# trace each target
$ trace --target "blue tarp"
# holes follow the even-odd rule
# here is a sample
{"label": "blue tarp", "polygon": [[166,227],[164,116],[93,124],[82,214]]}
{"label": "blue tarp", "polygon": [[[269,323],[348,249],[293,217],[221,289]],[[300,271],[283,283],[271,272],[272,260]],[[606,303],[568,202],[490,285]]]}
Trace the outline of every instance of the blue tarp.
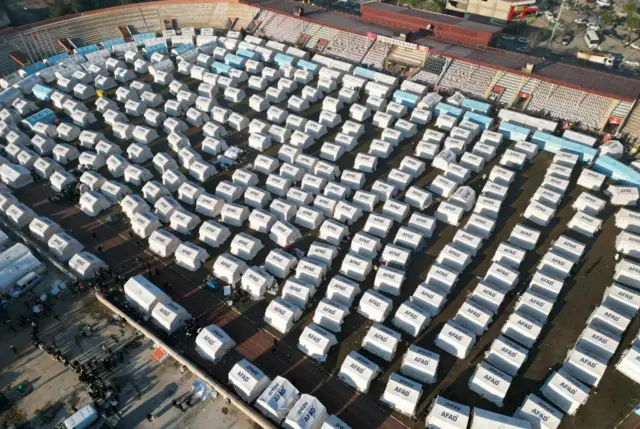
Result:
{"label": "blue tarp", "polygon": [[229,66],[229,65],[215,61],[211,66],[211,71],[218,74],[228,75],[229,71],[233,68]]}
{"label": "blue tarp", "polygon": [[33,88],[32,92],[36,98],[42,101],[50,101],[50,96],[53,91],[53,89],[45,85],[41,84],[36,84]]}
{"label": "blue tarp", "polygon": [[69,58],[69,54],[65,52],[63,53],[57,54],[47,58],[44,60],[49,66],[54,65],[61,61],[65,60],[65,59]]}
{"label": "blue tarp", "polygon": [[246,58],[241,57],[237,55],[229,53],[227,53],[224,58],[224,62],[228,65],[235,68],[244,68],[244,65],[246,61]]}
{"label": "blue tarp", "polygon": [[236,54],[241,57],[250,59],[254,60],[258,60],[260,58],[258,54],[254,51],[249,50],[247,49],[241,48],[236,51]]}
{"label": "blue tarp", "polygon": [[184,44],[174,45],[172,49],[172,51],[175,55],[179,55],[184,53],[190,50],[195,49],[194,45],[191,43],[186,43]]}
{"label": "blue tarp", "polygon": [[36,123],[41,122],[49,124],[53,124],[56,122],[57,118],[54,112],[50,109],[46,108],[24,119],[23,122],[31,129]]}
{"label": "blue tarp", "polygon": [[506,121],[502,121],[499,127],[498,132],[502,134],[506,140],[516,141],[527,140],[528,137],[531,131],[529,128],[523,127]]}
{"label": "blue tarp", "polygon": [[9,107],[14,100],[22,96],[21,92],[16,88],[10,87],[0,92],[0,106]]}
{"label": "blue tarp", "polygon": [[162,54],[168,54],[168,49],[166,45],[167,44],[156,44],[158,45],[154,45],[144,48],[143,51],[145,56],[148,60],[154,53],[158,52]]}
{"label": "blue tarp", "polygon": [[354,76],[358,76],[371,80],[373,80],[375,76],[376,72],[362,67],[356,67],[353,71]]}
{"label": "blue tarp", "polygon": [[124,38],[115,38],[113,39],[105,40],[101,42],[100,42],[103,47],[103,48],[107,49],[113,46],[125,43],[125,42]]}
{"label": "blue tarp", "polygon": [[318,73],[319,69],[319,65],[316,63],[301,59],[299,61],[298,59],[297,67],[301,69],[305,70],[315,75]]}
{"label": "blue tarp", "polygon": [[91,45],[89,45],[81,47],[76,49],[76,54],[85,54],[93,52],[97,52],[99,49],[99,47],[95,44]]}
{"label": "blue tarp", "polygon": [[26,74],[31,75],[36,73],[48,67],[47,66],[47,65],[42,62],[37,62],[23,68],[23,70]]}
{"label": "blue tarp", "polygon": [[462,104],[463,107],[467,109],[475,112],[479,112],[484,114],[488,114],[491,110],[491,106],[490,104],[471,99],[465,99]]}
{"label": "blue tarp", "polygon": [[575,142],[540,131],[536,131],[532,137],[531,142],[534,143],[544,150],[554,153],[561,150],[567,152],[579,155],[581,161],[586,162],[591,162],[597,154],[597,150]]}
{"label": "blue tarp", "polygon": [[599,156],[594,164],[595,170],[622,183],[634,186],[640,187],[640,173],[628,165],[622,163],[608,156]]}
{"label": "blue tarp", "polygon": [[142,44],[145,40],[152,39],[156,37],[156,34],[152,32],[147,32],[149,33],[143,33],[134,35],[133,37],[134,41],[138,44]]}
{"label": "blue tarp", "polygon": [[464,111],[460,108],[443,102],[439,102],[434,109],[434,116],[438,116],[441,112],[442,113],[458,118],[462,115]]}
{"label": "blue tarp", "polygon": [[399,90],[396,90],[393,94],[393,100],[397,103],[401,104],[409,108],[415,108],[420,98],[415,94],[414,94]]}
{"label": "blue tarp", "polygon": [[277,53],[274,58],[274,63],[280,67],[285,66],[295,66],[297,58],[287,55],[281,53]]}
{"label": "blue tarp", "polygon": [[464,116],[463,120],[467,120],[478,125],[484,129],[489,129],[492,125],[494,121],[494,118],[488,116],[482,115],[478,113],[467,111]]}

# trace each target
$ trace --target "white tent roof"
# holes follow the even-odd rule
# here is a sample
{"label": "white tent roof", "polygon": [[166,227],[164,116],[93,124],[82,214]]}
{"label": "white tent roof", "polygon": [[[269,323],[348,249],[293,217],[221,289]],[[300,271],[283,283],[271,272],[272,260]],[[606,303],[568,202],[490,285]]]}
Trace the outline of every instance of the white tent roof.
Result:
{"label": "white tent roof", "polygon": [[468,424],[471,411],[470,407],[462,404],[451,401],[441,396],[437,396],[431,404],[429,410],[426,420],[427,427],[430,429],[467,429]]}
{"label": "white tent roof", "polygon": [[243,400],[248,403],[252,403],[258,396],[269,384],[270,380],[262,371],[245,359],[244,359],[234,365],[234,366],[229,373],[229,382],[233,385],[234,389]]}
{"label": "white tent roof", "polygon": [[307,252],[307,257],[318,261],[324,264],[329,267],[331,266],[334,260],[338,255],[338,247],[316,241],[314,241],[309,248]]}
{"label": "white tent roof", "polygon": [[581,212],[577,212],[567,225],[568,228],[580,233],[588,237],[593,237],[601,228],[602,224],[602,220],[586,213]]}
{"label": "white tent roof", "polygon": [[412,344],[408,349],[403,358],[402,364],[400,372],[404,375],[420,382],[430,384],[435,382],[437,378],[437,370],[439,363],[439,355],[430,351]]}
{"label": "white tent roof", "polygon": [[376,257],[378,253],[381,248],[381,244],[379,239],[371,235],[364,232],[358,232],[352,237],[350,247],[350,251],[355,253],[367,259],[372,259]]}
{"label": "white tent roof", "polygon": [[124,285],[125,298],[131,303],[136,305],[139,309],[148,314],[150,314],[151,311],[160,300],[168,299],[167,294],[151,282],[142,276],[138,275],[130,278]]}
{"label": "white tent roof", "polygon": [[176,264],[191,271],[197,271],[206,261],[209,257],[208,251],[190,242],[182,242],[177,248],[175,252]]}
{"label": "white tent roof", "polygon": [[310,357],[321,362],[325,361],[330,348],[337,344],[337,339],[332,333],[314,323],[311,323],[305,327],[299,339],[298,345],[298,349]]}
{"label": "white tent roof", "polygon": [[617,211],[615,215],[616,227],[630,232],[636,233],[640,233],[640,213],[631,210],[626,208],[622,208]]}
{"label": "white tent roof", "polygon": [[59,225],[48,218],[44,217],[36,217],[31,221],[29,225],[29,229],[32,235],[36,237],[39,241],[48,242],[52,235],[63,230]]}
{"label": "white tent roof", "polygon": [[502,265],[516,269],[520,266],[526,255],[526,252],[520,248],[509,244],[504,242],[501,242],[498,247],[492,258],[492,261],[500,263]]}
{"label": "white tent roof", "polygon": [[265,322],[270,325],[280,333],[285,334],[289,331],[295,322],[299,319],[302,314],[302,310],[293,304],[290,303],[284,299],[276,297],[269,304],[266,310],[264,318]]}
{"label": "white tent roof", "polygon": [[297,259],[293,256],[280,249],[273,249],[267,256],[265,260],[265,268],[268,272],[281,279],[285,278],[289,273],[297,264]]}
{"label": "white tent roof", "polygon": [[269,234],[269,238],[281,247],[287,247],[292,244],[298,240],[302,237],[299,230],[291,224],[281,221],[277,221],[272,227]]}
{"label": "white tent roof", "polygon": [[497,314],[506,294],[506,292],[481,280],[471,294],[471,300],[492,313]]}
{"label": "white tent roof", "polygon": [[332,277],[327,288],[326,296],[330,299],[343,304],[349,307],[351,306],[356,296],[360,293],[360,289],[358,283],[340,275]]}
{"label": "white tent roof", "polygon": [[69,261],[69,268],[79,276],[79,278],[86,279],[93,278],[95,275],[98,269],[108,267],[105,263],[94,255],[88,252],[78,252]]}
{"label": "white tent roof", "polygon": [[480,305],[469,299],[463,303],[457,313],[454,319],[457,323],[477,335],[482,335],[487,329],[493,318],[492,312],[484,308]]}
{"label": "white tent roof", "polygon": [[428,312],[432,316],[437,315],[446,302],[446,295],[436,287],[427,283],[421,283],[416,289],[414,293],[410,298],[412,303],[414,303]]}
{"label": "white tent roof", "polygon": [[621,336],[629,326],[631,319],[603,305],[601,305],[594,310],[589,318],[588,323],[597,328],[602,329],[616,336]]}
{"label": "white tent roof", "polygon": [[302,394],[299,399],[292,408],[288,414],[282,426],[287,429],[318,429],[324,423],[328,416],[326,408],[319,400],[312,396],[307,394]]}
{"label": "white tent roof", "polygon": [[438,256],[436,260],[439,264],[449,268],[455,271],[461,272],[470,264],[471,260],[471,255],[458,249],[451,244],[447,244],[441,251]]}
{"label": "white tent roof", "polygon": [[562,368],[569,374],[586,385],[596,387],[602,378],[607,367],[607,362],[592,354],[577,347],[573,348],[575,349],[570,350],[564,363]]}
{"label": "white tent roof", "polygon": [[431,319],[430,314],[424,309],[418,305],[408,300],[401,304],[396,312],[392,322],[395,326],[407,333],[415,337],[425,328]]}
{"label": "white tent roof", "polygon": [[599,191],[604,182],[607,177],[600,173],[584,168],[583,168],[577,182],[577,185],[593,191]]}
{"label": "white tent roof", "polygon": [[150,210],[149,206],[143,198],[135,194],[125,196],[120,203],[123,213],[130,219],[137,213]]}
{"label": "white tent roof", "polygon": [[518,298],[515,308],[518,312],[533,319],[537,320],[544,324],[547,320],[555,302],[537,294],[535,292],[527,290]]}
{"label": "white tent roof", "polygon": [[544,400],[534,394],[529,394],[525,399],[522,405],[518,408],[514,414],[516,418],[528,421],[533,429],[557,429],[559,426],[564,416],[562,412],[561,412]]}
{"label": "white tent roof", "polygon": [[634,343],[630,348],[624,351],[619,361],[616,365],[616,369],[628,377],[636,383],[640,383],[640,344]]}
{"label": "white tent roof", "polygon": [[197,227],[200,222],[200,218],[196,215],[192,213],[188,212],[184,210],[175,210],[171,215],[169,221],[171,229],[177,232],[184,234],[188,234]]}
{"label": "white tent roof", "polygon": [[637,313],[640,308],[640,293],[636,290],[626,287],[616,283],[614,283],[605,290],[603,302],[606,306],[621,314],[625,315],[626,317],[633,318]]}
{"label": "white tent roof", "polygon": [[519,277],[519,272],[512,269],[497,262],[493,262],[485,274],[484,281],[491,285],[492,285],[503,291],[509,291],[517,284]]}
{"label": "white tent roof", "polygon": [[245,233],[240,233],[235,235],[230,244],[230,253],[246,261],[254,259],[258,252],[264,247],[261,241],[257,238]]}
{"label": "white tent roof", "polygon": [[195,342],[196,351],[204,358],[212,362],[215,362],[233,348],[234,348],[236,343],[220,328],[217,325],[213,324],[203,328],[197,335]]}
{"label": "white tent roof", "polygon": [[557,277],[561,279],[565,279],[570,276],[574,264],[568,259],[562,257],[550,251],[547,251],[538,264],[537,269],[546,274]]}
{"label": "white tent roof", "polygon": [[639,277],[640,273],[640,265],[628,259],[623,259],[617,263],[615,268],[614,279],[615,281],[624,285],[629,286],[636,288],[640,288],[640,281]]}
{"label": "white tent roof", "polygon": [[476,335],[472,332],[464,328],[454,321],[448,321],[443,327],[438,336],[435,342],[436,345],[445,351],[460,359],[465,359],[469,352],[475,343],[476,339]]}
{"label": "white tent roof", "polygon": [[513,312],[503,327],[501,332],[511,339],[527,347],[533,346],[537,340],[541,332],[543,325],[539,322],[516,312]]}
{"label": "white tent roof", "polygon": [[[400,296],[401,288],[406,276],[405,271],[392,268],[387,266],[381,265],[378,269],[374,281],[374,289],[394,296]],[[386,256],[383,252],[383,258]]]}
{"label": "white tent roof", "polygon": [[314,314],[313,322],[322,327],[332,332],[340,332],[342,323],[343,323],[345,317],[349,314],[349,310],[346,305],[333,301],[327,298],[323,298],[318,305]]}
{"label": "white tent roof", "polygon": [[517,224],[513,228],[509,238],[509,243],[517,246],[526,250],[533,250],[537,243],[540,236],[540,231],[532,228],[527,227],[521,224]]}
{"label": "white tent roof", "polygon": [[156,230],[151,233],[148,240],[149,244],[149,249],[156,254],[162,257],[166,257],[174,254],[180,243],[180,240],[176,236],[165,230]]}
{"label": "white tent roof", "polygon": [[533,429],[533,427],[529,421],[488,411],[477,407],[474,407],[471,419],[471,424],[469,429],[491,429],[495,428],[506,429]]}
{"label": "white tent roof", "polygon": [[230,284],[236,283],[240,280],[242,275],[248,268],[245,262],[238,258],[227,253],[224,253],[218,256],[213,266],[213,275],[222,280]]}
{"label": "white tent roof", "polygon": [[373,267],[372,261],[370,259],[364,258],[356,254],[349,252],[345,257],[340,268],[340,273],[345,276],[357,281],[363,281],[371,271]]}
{"label": "white tent roof", "polygon": [[387,361],[391,361],[395,354],[398,345],[401,340],[401,334],[378,323],[374,323],[369,329],[362,342],[362,347],[372,353],[382,358]]}
{"label": "white tent roof", "polygon": [[396,373],[392,373],[389,379],[384,392],[380,399],[380,401],[406,415],[413,416],[416,408],[422,394],[422,385],[411,380]]}
{"label": "white tent roof", "polygon": [[376,322],[382,322],[387,318],[391,311],[393,306],[392,300],[373,290],[369,290],[364,293],[359,302],[358,309],[358,313]]}
{"label": "white tent roof", "polygon": [[262,268],[256,266],[252,266],[245,271],[241,279],[241,288],[251,295],[255,299],[260,299],[264,297],[266,290],[272,286],[274,282],[274,278],[266,271]]}
{"label": "white tent roof", "polygon": [[169,333],[172,333],[181,327],[184,322],[191,316],[183,307],[171,300],[162,300],[157,303],[152,310],[151,315],[153,321],[163,329]]}
{"label": "white tent roof", "polygon": [[[482,397],[502,408],[503,402],[512,381],[512,377],[494,367],[485,361],[477,365],[475,370],[469,381],[469,389],[477,393]],[[472,422],[472,427],[474,426]]]}
{"label": "white tent roof", "polygon": [[426,283],[433,286],[442,291],[448,293],[453,287],[457,283],[459,272],[446,266],[434,263],[429,270],[426,279]]}
{"label": "white tent roof", "polygon": [[304,309],[311,298],[315,294],[316,290],[314,285],[305,281],[294,278],[288,278],[282,288],[282,298],[295,305],[300,308]]}
{"label": "white tent roof", "polygon": [[556,406],[569,415],[574,415],[578,408],[588,400],[590,389],[579,381],[569,375],[562,369],[552,373],[547,379],[545,383],[540,390],[542,394]]}
{"label": "white tent roof", "polygon": [[366,358],[356,351],[351,351],[346,357],[341,366],[337,377],[344,382],[359,391],[366,394],[368,392],[371,382],[380,374],[380,369],[378,365]]}
{"label": "white tent roof", "polygon": [[55,234],[49,239],[48,244],[49,251],[60,260],[67,261],[74,255],[82,251],[85,247],[79,241],[64,232],[60,232]]}
{"label": "white tent roof", "polygon": [[297,388],[286,379],[277,375],[274,379],[258,398],[255,405],[263,414],[280,424],[298,399],[300,394]]}

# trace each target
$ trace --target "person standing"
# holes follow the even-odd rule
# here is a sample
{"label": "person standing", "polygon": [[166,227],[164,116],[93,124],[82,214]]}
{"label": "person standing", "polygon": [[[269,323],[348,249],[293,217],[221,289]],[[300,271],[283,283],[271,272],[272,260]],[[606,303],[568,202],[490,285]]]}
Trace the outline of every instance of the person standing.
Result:
{"label": "person standing", "polygon": [[17,348],[13,345],[10,346],[10,347],[14,354],[18,354]]}

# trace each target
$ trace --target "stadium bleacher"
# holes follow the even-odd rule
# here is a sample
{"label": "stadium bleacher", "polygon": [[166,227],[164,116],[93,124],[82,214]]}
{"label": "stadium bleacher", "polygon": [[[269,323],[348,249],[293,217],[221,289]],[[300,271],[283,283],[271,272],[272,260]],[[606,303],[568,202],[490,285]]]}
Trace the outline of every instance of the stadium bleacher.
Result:
{"label": "stadium bleacher", "polygon": [[445,57],[437,55],[429,55],[422,70],[421,70],[410,78],[410,80],[425,84],[436,85],[441,76],[448,66],[449,60]]}
{"label": "stadium bleacher", "polygon": [[375,70],[382,71],[384,65],[384,61],[391,50],[392,46],[384,42],[376,41],[369,50],[365,56],[362,60],[362,64]]}
{"label": "stadium bleacher", "polygon": [[483,97],[497,71],[493,69],[463,61],[458,60],[454,60],[445,73],[440,82],[439,87],[457,89],[461,91]]}
{"label": "stadium bleacher", "polygon": [[288,16],[275,13],[271,13],[264,21],[259,30],[262,34],[271,39],[291,44],[295,43],[302,33],[307,23],[301,20],[293,18]]}
{"label": "stadium bleacher", "polygon": [[339,32],[331,41],[323,53],[342,59],[353,62],[360,62],[366,54],[372,43],[371,40],[365,37],[345,32]]}

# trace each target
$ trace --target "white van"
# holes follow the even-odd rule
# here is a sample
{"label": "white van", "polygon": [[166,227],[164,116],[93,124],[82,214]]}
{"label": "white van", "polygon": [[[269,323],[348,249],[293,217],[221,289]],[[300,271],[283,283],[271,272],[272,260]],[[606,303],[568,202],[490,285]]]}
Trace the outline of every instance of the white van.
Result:
{"label": "white van", "polygon": [[87,429],[94,423],[98,420],[99,416],[98,412],[92,404],[89,404],[79,410],[74,414],[65,420],[61,426],[59,426],[59,429]]}
{"label": "white van", "polygon": [[17,281],[15,286],[10,290],[10,294],[12,298],[17,298],[41,281],[41,277],[34,272],[30,272]]}
{"label": "white van", "polygon": [[585,43],[588,48],[593,49],[597,48],[600,43],[600,38],[596,31],[590,29],[589,31],[588,29],[584,37],[584,39]]}

